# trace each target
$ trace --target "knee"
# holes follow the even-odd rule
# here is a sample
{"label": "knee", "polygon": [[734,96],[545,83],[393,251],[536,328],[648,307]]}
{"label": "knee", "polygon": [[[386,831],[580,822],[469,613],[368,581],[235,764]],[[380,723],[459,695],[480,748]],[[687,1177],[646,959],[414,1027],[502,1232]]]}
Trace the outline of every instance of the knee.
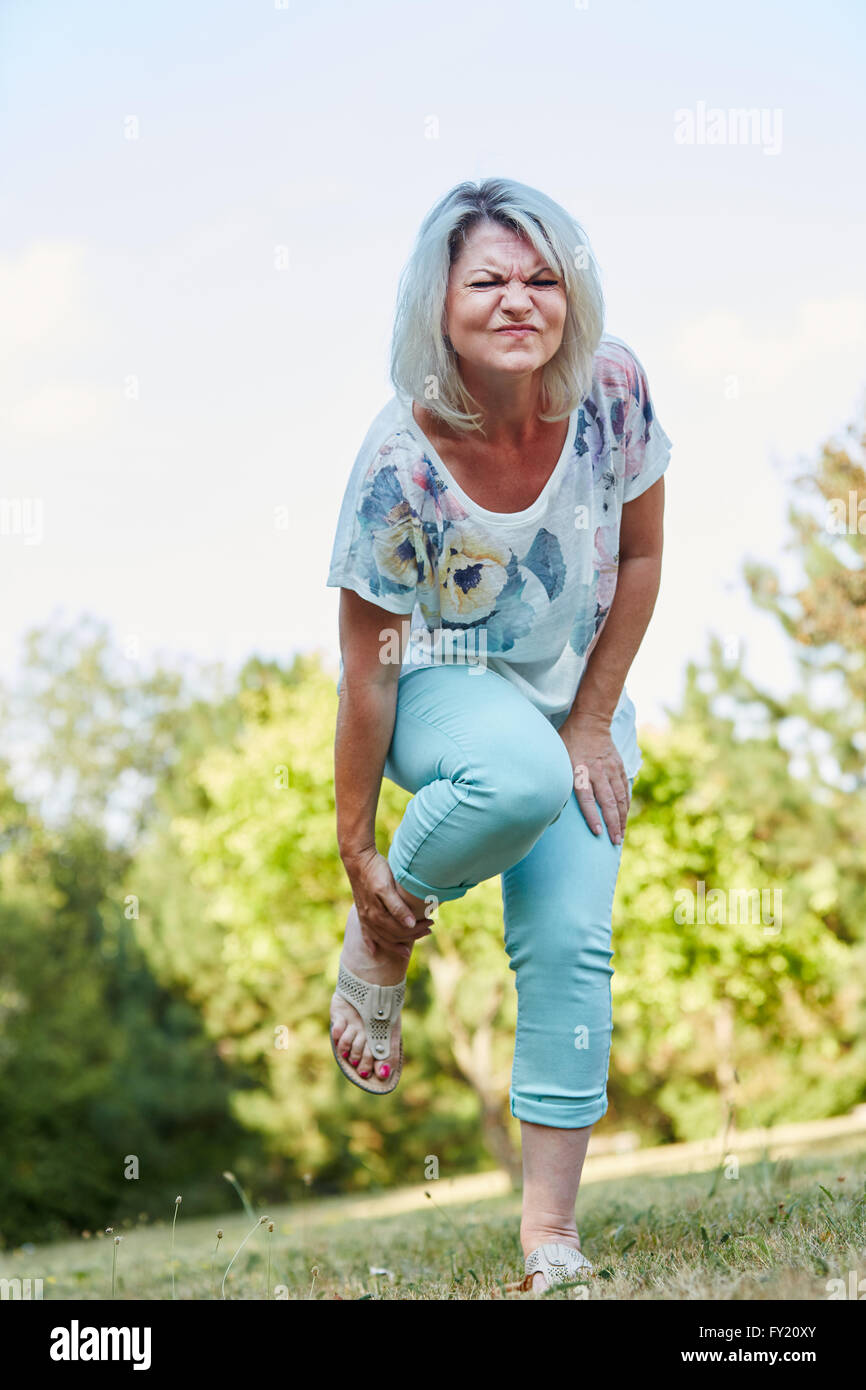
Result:
{"label": "knee", "polygon": [[586,912],[582,906],[580,884],[572,895],[554,893],[537,904],[542,911],[506,912],[506,947],[510,960],[510,967],[518,976],[523,988],[531,988],[531,981],[538,983],[543,990],[563,990],[568,994],[572,994],[578,981],[581,996],[591,995],[597,989],[606,990],[614,973],[610,917],[598,912]]}
{"label": "knee", "polygon": [[564,743],[551,725],[545,724],[540,736],[528,737],[512,750],[504,761],[497,783],[504,813],[517,822],[545,827],[557,818],[568,801],[574,787],[574,774],[570,756]]}
{"label": "knee", "polygon": [[[613,973],[612,916],[616,878],[591,861],[565,860],[562,849],[569,844],[568,836],[528,865],[513,865],[503,876],[503,900],[505,923],[505,942],[513,970],[528,972],[529,977],[566,982],[575,978],[605,983]],[[572,814],[575,820],[582,814],[575,808]]]}

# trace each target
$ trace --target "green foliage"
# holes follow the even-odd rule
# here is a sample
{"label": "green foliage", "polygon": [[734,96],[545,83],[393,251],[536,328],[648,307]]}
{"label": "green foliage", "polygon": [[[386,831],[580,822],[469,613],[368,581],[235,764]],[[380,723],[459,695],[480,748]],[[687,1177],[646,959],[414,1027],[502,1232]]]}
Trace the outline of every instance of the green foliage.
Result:
{"label": "green foliage", "polygon": [[[157,987],[135,942],[119,890],[126,857],[107,848],[99,831],[78,823],[50,832],[16,799],[0,771],[0,822],[4,852],[0,861],[0,1132],[3,1136],[3,1162],[0,1166],[0,1239],[4,1244],[49,1237],[86,1226],[103,1226],[166,1209],[186,1180],[197,1188],[192,1207],[201,1210],[225,1201],[225,1185],[213,1168],[213,1153],[221,1144],[227,1153],[256,1153],[257,1142],[228,1119],[226,1071],[205,1041],[194,1009]],[[139,1160],[139,1178],[124,1177],[131,1154]]]}
{"label": "green foliage", "polygon": [[[781,747],[739,740],[713,722],[707,704],[691,680],[687,711],[667,736],[643,738],[644,764],[636,786],[615,906],[614,1045],[609,1120],[642,1119],[642,1126],[684,1140],[717,1132],[733,1104],[739,1127],[821,1116],[846,1109],[864,1097],[866,1073],[862,1007],[864,956],[862,921],[845,913],[831,848],[823,838],[824,812],[808,782],[793,779]],[[708,903],[701,913],[696,894],[701,881],[706,893],[721,889],[716,921]],[[683,888],[698,920],[680,920]]]}

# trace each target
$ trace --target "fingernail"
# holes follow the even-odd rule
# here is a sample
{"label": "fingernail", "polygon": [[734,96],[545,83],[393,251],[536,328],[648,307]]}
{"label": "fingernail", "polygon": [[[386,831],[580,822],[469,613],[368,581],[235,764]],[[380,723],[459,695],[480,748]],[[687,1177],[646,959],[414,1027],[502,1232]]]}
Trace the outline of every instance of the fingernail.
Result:
{"label": "fingernail", "polygon": [[390,1074],[390,1067],[387,1063],[381,1067],[381,1076],[386,1079]]}

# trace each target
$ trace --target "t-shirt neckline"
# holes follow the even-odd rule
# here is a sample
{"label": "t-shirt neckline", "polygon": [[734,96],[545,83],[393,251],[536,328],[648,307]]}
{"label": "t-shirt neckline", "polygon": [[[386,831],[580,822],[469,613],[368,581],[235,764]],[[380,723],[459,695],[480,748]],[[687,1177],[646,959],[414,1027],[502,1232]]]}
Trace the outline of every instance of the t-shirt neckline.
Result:
{"label": "t-shirt neckline", "polygon": [[491,524],[508,525],[517,525],[534,520],[545,510],[547,502],[561,475],[573,451],[578,409],[574,409],[570,414],[565,441],[559,458],[550,476],[536,499],[526,508],[518,512],[503,513],[492,511],[483,507],[468,496],[457,482],[416,420],[412,411],[412,398],[398,394],[404,421],[412,435],[429,456],[451,490],[468,512]]}

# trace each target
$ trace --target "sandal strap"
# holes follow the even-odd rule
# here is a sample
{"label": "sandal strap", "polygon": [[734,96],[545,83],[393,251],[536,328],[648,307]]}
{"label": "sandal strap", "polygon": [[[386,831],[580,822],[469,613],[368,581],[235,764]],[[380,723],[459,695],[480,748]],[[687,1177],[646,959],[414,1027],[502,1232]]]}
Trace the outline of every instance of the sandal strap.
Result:
{"label": "sandal strap", "polygon": [[532,1251],[525,1259],[525,1271],[530,1280],[535,1273],[541,1272],[549,1286],[570,1281],[581,1273],[589,1274],[594,1273],[592,1263],[577,1249],[559,1242],[551,1242],[543,1245]]}
{"label": "sandal strap", "polygon": [[364,1023],[367,1040],[375,1058],[387,1057],[390,1053],[391,1033],[404,1002],[406,982],[405,978],[396,985],[376,985],[361,979],[347,968],[340,960],[336,991],[355,1008]]}

